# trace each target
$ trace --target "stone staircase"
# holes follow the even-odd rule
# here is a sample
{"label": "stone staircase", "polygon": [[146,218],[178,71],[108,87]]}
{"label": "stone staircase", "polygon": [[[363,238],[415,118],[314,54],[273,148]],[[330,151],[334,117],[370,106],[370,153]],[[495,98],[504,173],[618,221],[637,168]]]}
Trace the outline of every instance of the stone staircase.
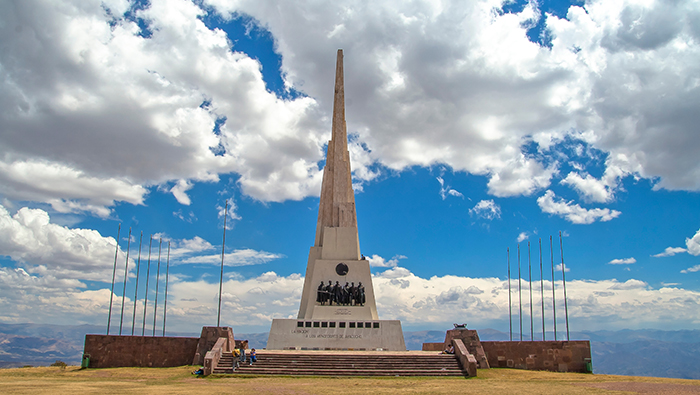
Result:
{"label": "stone staircase", "polygon": [[234,373],[234,355],[230,352],[223,352],[218,364],[213,370],[213,374],[230,374]]}
{"label": "stone staircase", "polygon": [[229,353],[225,353],[213,373],[218,374],[263,375],[306,375],[329,376],[465,376],[455,355],[443,355],[432,353],[425,353],[421,355],[413,353],[409,354],[365,353],[341,352],[332,353],[294,352],[283,352],[277,353],[268,351],[258,353],[258,361],[251,366],[248,361],[233,370],[233,356]]}

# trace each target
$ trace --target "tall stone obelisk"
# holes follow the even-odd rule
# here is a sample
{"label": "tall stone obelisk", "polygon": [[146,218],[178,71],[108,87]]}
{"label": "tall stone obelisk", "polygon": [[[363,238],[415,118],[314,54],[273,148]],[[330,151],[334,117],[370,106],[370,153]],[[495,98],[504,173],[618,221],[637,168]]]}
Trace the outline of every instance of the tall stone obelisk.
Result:
{"label": "tall stone obelisk", "polygon": [[[345,121],[343,55],[342,50],[338,50],[337,57],[331,140],[328,145],[320,198],[319,211],[314,245],[310,249],[300,307],[297,319],[273,319],[267,349],[365,349],[406,350],[399,320],[382,321],[378,319],[369,263],[360,255],[357,220]],[[348,290],[362,288],[362,302],[346,297],[344,301],[334,300],[338,287]],[[325,300],[320,294],[330,295]],[[345,284],[353,284],[349,289]]]}

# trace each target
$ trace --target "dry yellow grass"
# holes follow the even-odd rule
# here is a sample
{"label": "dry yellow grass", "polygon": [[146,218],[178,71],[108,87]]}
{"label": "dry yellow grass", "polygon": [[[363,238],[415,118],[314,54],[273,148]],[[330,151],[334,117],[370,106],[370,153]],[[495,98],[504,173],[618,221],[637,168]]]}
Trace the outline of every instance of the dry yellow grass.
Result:
{"label": "dry yellow grass", "polygon": [[505,369],[479,370],[479,377],[467,379],[461,378],[416,378],[394,377],[389,378],[305,377],[240,377],[236,376],[197,378],[189,374],[195,367],[161,368],[126,368],[81,370],[76,367],[59,368],[55,367],[0,369],[0,393],[63,394],[99,393],[104,394],[116,393],[183,394],[201,393],[214,394],[224,393],[267,394],[447,394],[461,393],[502,394],[621,394],[620,389],[642,391],[649,394],[659,393],[663,390],[671,390],[666,393],[700,394],[700,381],[692,380],[565,373],[539,372]]}

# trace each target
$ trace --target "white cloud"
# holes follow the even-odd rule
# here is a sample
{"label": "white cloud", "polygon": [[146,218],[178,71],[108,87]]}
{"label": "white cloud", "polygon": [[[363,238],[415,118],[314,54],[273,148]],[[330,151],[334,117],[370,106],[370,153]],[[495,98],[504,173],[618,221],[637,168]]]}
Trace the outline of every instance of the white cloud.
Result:
{"label": "white cloud", "polygon": [[[329,133],[335,49],[344,47],[348,129],[358,139],[350,146],[357,186],[378,176],[377,163],[394,170],[442,163],[455,170],[488,177],[488,192],[496,196],[530,195],[548,187],[559,170],[556,154],[547,150],[568,135],[581,139],[608,154],[602,179],[595,179],[582,169],[566,176],[565,181],[591,202],[612,200],[621,178],[630,175],[658,179],[657,188],[700,190],[700,165],[696,159],[700,144],[696,138],[700,53],[697,2],[682,0],[675,3],[590,0],[583,7],[571,6],[566,19],[541,14],[534,2],[516,14],[493,12],[503,5],[497,0],[399,3],[385,0],[350,6],[337,2],[310,6],[303,1],[280,3],[272,7],[256,0],[205,0],[224,15],[250,15],[273,34],[285,85],[305,93],[296,99],[281,99],[266,89],[260,63],[240,52],[232,52],[224,31],[207,29],[199,18],[205,11],[188,0],[152,0],[149,7],[134,13],[150,23],[151,38],[140,36],[137,24],[121,17],[128,3],[93,0],[60,0],[49,3],[27,0],[0,4],[0,40],[6,44],[0,57],[0,102],[5,110],[0,116],[0,193],[11,200],[46,202],[65,212],[85,211],[104,217],[118,200],[141,205],[150,186],[177,183],[171,190],[178,200],[187,204],[186,185],[199,181],[216,181],[219,174],[238,173],[242,193],[265,202],[317,196],[322,176],[317,165]],[[542,17],[553,38],[551,49],[530,42],[525,34],[530,21]],[[524,153],[524,146],[535,141],[540,147],[537,153]],[[213,132],[215,120],[226,117],[218,135]],[[459,196],[460,192],[449,188],[445,194]]]}
{"label": "white cloud", "polygon": [[[0,205],[0,255],[8,256],[14,261],[22,263],[29,273],[38,273],[53,278],[75,281],[84,280],[111,282],[116,244],[115,238],[104,237],[97,231],[88,229],[70,228],[51,223],[48,212],[38,209],[22,208],[12,216],[4,207]],[[119,265],[123,267],[124,259],[120,251]]]}
{"label": "white cloud", "polygon": [[398,266],[399,260],[408,258],[403,255],[396,255],[387,261],[382,257],[375,254],[370,257],[367,257],[371,267],[387,267],[392,268]]}
{"label": "white cloud", "polygon": [[475,215],[482,218],[490,220],[500,218],[501,212],[500,206],[496,204],[493,200],[481,200],[471,209],[469,211],[471,215]]}
{"label": "white cloud", "polygon": [[603,181],[597,179],[586,173],[584,173],[582,177],[578,172],[571,172],[560,182],[563,184],[567,184],[573,187],[581,195],[588,199],[590,201],[604,203],[611,201],[614,197],[613,187],[607,184]]}
{"label": "white cloud", "polygon": [[673,256],[677,254],[686,252],[688,251],[684,248],[680,247],[667,247],[664,251],[664,252],[657,254],[651,256],[654,257],[666,257]]}
{"label": "white cloud", "polygon": [[237,211],[237,206],[233,198],[227,199],[228,206],[224,205],[223,207],[217,205],[218,216],[221,222],[221,227],[223,224],[224,216],[228,213],[226,220],[226,229],[233,229],[234,225],[234,221],[240,220],[241,218],[236,211]]}
{"label": "white cloud", "polygon": [[[224,266],[243,266],[263,264],[267,263],[273,260],[282,258],[285,255],[263,251],[259,251],[251,249],[237,249],[232,252],[226,253],[224,257]],[[188,264],[221,264],[221,254],[213,254],[211,255],[199,255],[185,258],[175,263]]]}
{"label": "white cloud", "polygon": [[686,242],[687,252],[692,255],[696,256],[700,255],[700,230],[698,230],[692,238],[686,238]]}
{"label": "white cloud", "polygon": [[463,197],[463,194],[456,190],[451,188],[449,185],[445,185],[444,179],[440,176],[436,177],[437,181],[439,182],[441,187],[439,193],[443,201],[444,200],[445,200],[447,196]]}
{"label": "white cloud", "polygon": [[185,205],[190,205],[191,201],[189,197],[186,192],[194,186],[189,182],[187,180],[181,179],[173,187],[170,191],[174,196],[179,203]]}
{"label": "white cloud", "polygon": [[[388,1],[373,2],[371,7],[354,4],[351,13],[345,4],[335,3],[311,7],[298,2],[271,7],[256,1],[207,1],[225,13],[241,11],[252,16],[268,27],[277,41],[288,86],[300,85],[326,109],[331,101],[327,80],[332,82],[334,48],[344,47],[346,58],[346,94],[355,103],[348,109],[348,125],[354,125],[376,159],[393,169],[444,163],[456,170],[489,176],[489,192],[497,196],[529,194],[548,186],[557,166],[548,167],[520,152],[529,132],[537,130],[530,138],[546,149],[568,130],[584,131],[587,141],[610,154],[608,178],[585,185],[579,182],[579,192],[593,201],[611,200],[619,177],[632,174],[661,179],[660,187],[700,189],[699,167],[693,153],[699,151],[693,125],[697,116],[687,103],[697,103],[695,78],[700,57],[693,9],[698,10],[695,2],[658,3],[588,1],[583,7],[571,6],[567,20],[544,15],[547,30],[553,34],[551,50],[529,42],[525,34],[526,22],[539,16],[534,2],[517,15],[493,13],[502,3],[493,1],[432,3],[427,1],[412,2],[410,6]],[[318,22],[311,25],[288,23],[288,20]],[[673,129],[674,139],[663,138]],[[580,175],[578,181],[595,181]],[[670,60],[675,65],[672,71],[666,66]]]}
{"label": "white cloud", "polygon": [[529,238],[529,236],[528,232],[522,232],[518,235],[517,240],[517,242],[520,243]]}
{"label": "white cloud", "polygon": [[610,264],[616,265],[621,264],[632,264],[636,263],[636,259],[632,257],[630,258],[618,259],[614,259],[607,263]]}
{"label": "white cloud", "polygon": [[[560,273],[562,270],[562,263],[555,265],[555,272]],[[564,265],[564,272],[570,272],[570,270],[568,266]]]}
{"label": "white cloud", "polygon": [[700,264],[681,270],[680,272],[685,274],[690,273],[696,272],[700,271]]}
{"label": "white cloud", "polygon": [[[468,317],[470,327],[503,327],[508,318],[508,302],[507,281],[496,278],[472,278],[447,275],[422,278],[401,267],[395,267],[373,276],[373,282],[380,319],[400,319],[404,327],[421,326],[428,322],[434,327],[448,326],[458,317]],[[570,318],[580,330],[606,326],[611,329],[634,328],[681,328],[700,319],[700,310],[687,307],[700,303],[700,293],[675,286],[655,289],[642,281],[631,279],[624,282],[609,280],[571,280],[566,283]],[[87,323],[103,325],[109,306],[109,289],[80,290],[81,285],[73,280],[58,280],[50,277],[4,268],[0,268],[0,319],[4,322],[27,322],[63,324]],[[259,331],[268,330],[272,318],[295,318],[298,310],[304,278],[298,274],[282,277],[271,271],[256,277],[244,278],[235,273],[229,273],[223,284],[222,305],[222,320],[225,325],[235,324],[240,332],[252,327]],[[212,322],[216,319],[218,296],[218,282],[171,278],[168,301],[168,327],[170,331],[199,332],[202,322]],[[545,302],[547,324],[550,328],[551,294],[546,294]],[[141,298],[137,306],[136,328],[140,329],[143,308]],[[559,280],[556,285],[558,304],[563,303],[562,284]],[[152,320],[152,299],[150,299],[146,328],[150,331]],[[540,299],[537,291],[533,299],[536,315],[539,316]],[[126,298],[127,311],[133,311],[133,300]],[[523,297],[524,311],[529,309],[529,298]],[[121,305],[121,297],[116,295],[113,306]],[[545,280],[545,289],[551,290],[552,282]],[[517,300],[517,286],[511,291]],[[129,318],[125,327],[130,329],[132,322]],[[158,325],[162,324],[162,316],[158,317]]]}
{"label": "white cloud", "polygon": [[[451,276],[421,278],[406,270],[399,278],[403,282],[396,282],[397,277],[395,272],[386,277],[381,274],[374,276],[374,285],[380,317],[384,319],[401,319],[404,326],[419,325],[424,322],[449,324],[455,321],[454,317],[469,317],[469,326],[478,327],[491,325],[494,319],[505,320],[507,329],[508,309],[507,281],[495,278],[474,278]],[[577,328],[604,325],[615,328],[645,327],[664,327],[664,323],[658,322],[658,317],[670,317],[678,314],[678,318],[671,321],[689,323],[697,319],[699,313],[693,309],[688,309],[686,303],[700,303],[700,293],[680,288],[667,288],[653,289],[644,282],[634,279],[623,282],[613,280],[571,280],[566,283],[570,319],[577,321]],[[546,318],[551,329],[551,292],[545,298]],[[556,285],[557,292],[557,304],[563,303],[562,284],[560,280]],[[533,296],[536,314],[539,318],[540,299],[537,291]],[[524,311],[529,308],[528,297],[523,297]],[[545,281],[545,288],[551,290],[551,281]],[[517,285],[511,291],[517,301]]]}
{"label": "white cloud", "polygon": [[[299,199],[318,193],[322,139],[329,132],[321,127],[314,99],[306,97],[283,101],[266,90],[258,62],[239,52],[230,52],[228,39],[222,30],[209,31],[198,17],[205,13],[192,2],[183,0],[153,0],[146,9],[135,13],[150,23],[151,38],[139,37],[136,23],[121,18],[122,7],[111,7],[112,18],[98,0],[79,1],[80,6],[72,6],[70,0],[42,4],[37,1],[5,2],[0,7],[0,39],[7,44],[0,56],[2,79],[0,101],[7,110],[0,117],[0,157],[0,193],[14,200],[78,202],[63,206],[74,211],[83,209],[104,216],[104,209],[119,200],[141,205],[148,186],[178,180],[172,194],[184,205],[190,200],[185,193],[192,181],[216,181],[219,173],[240,173],[240,185],[244,193],[261,200]],[[213,133],[215,119],[227,117],[219,136]]]}
{"label": "white cloud", "polygon": [[84,171],[75,169],[62,164],[36,160],[17,160],[9,163],[0,161],[0,193],[9,198],[22,201],[35,201],[49,203],[54,210],[63,213],[71,213],[85,211],[90,212],[101,217],[106,217],[111,213],[105,206],[113,205],[115,200],[128,202],[134,204],[142,204],[147,192],[145,188],[139,185],[135,185],[122,177],[97,177],[91,176]]}
{"label": "white cloud", "polygon": [[616,283],[610,286],[608,289],[615,290],[619,290],[640,289],[648,289],[648,283],[638,280],[634,279],[630,279],[623,283]]}
{"label": "white cloud", "polygon": [[586,209],[577,204],[573,204],[573,202],[567,202],[562,199],[555,201],[555,193],[548,189],[545,194],[537,199],[537,202],[543,212],[546,213],[558,215],[575,224],[591,224],[597,220],[605,222],[613,219],[619,216],[622,212],[615,210],[597,208],[591,209]]}

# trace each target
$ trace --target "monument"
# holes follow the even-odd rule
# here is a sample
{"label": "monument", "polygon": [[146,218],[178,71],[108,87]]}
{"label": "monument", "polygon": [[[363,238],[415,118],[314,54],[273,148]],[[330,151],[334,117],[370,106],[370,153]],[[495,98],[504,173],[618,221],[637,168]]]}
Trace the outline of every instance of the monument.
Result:
{"label": "monument", "polygon": [[369,262],[360,254],[354,193],[352,186],[350,161],[347,145],[347,132],[345,119],[343,53],[341,48],[337,56],[331,139],[328,145],[322,184],[315,242],[310,249],[299,312],[296,319],[273,319],[267,346],[271,350],[293,349],[348,350],[406,350],[400,320],[378,320]]}

